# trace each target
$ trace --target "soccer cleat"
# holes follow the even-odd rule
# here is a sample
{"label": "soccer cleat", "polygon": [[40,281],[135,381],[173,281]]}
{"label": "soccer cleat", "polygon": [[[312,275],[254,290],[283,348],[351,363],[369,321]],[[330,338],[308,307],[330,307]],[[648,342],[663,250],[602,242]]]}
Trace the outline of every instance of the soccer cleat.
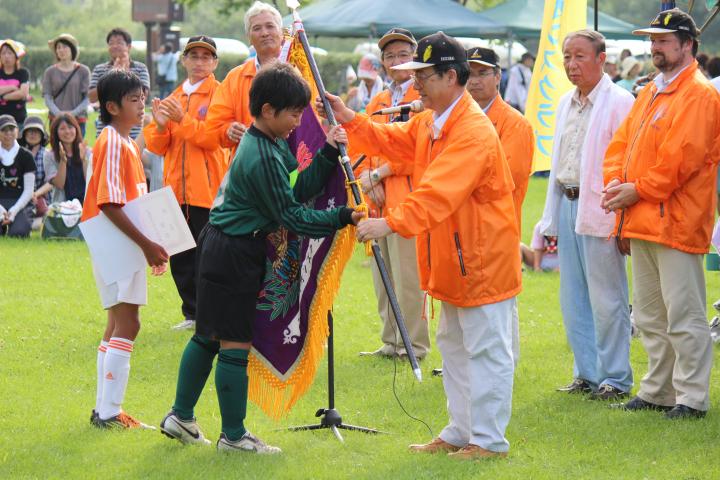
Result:
{"label": "soccer cleat", "polygon": [[97,420],[98,415],[95,409],[92,409],[90,420],[91,425],[95,425]]}
{"label": "soccer cleat", "polygon": [[186,319],[171,328],[171,330],[192,330],[194,329],[196,324],[195,320],[191,319]]}
{"label": "soccer cleat", "polygon": [[210,445],[212,443],[205,438],[198,425],[195,418],[185,421],[179,418],[174,411],[170,411],[160,423],[160,432],[170,438],[178,440],[184,444]]}
{"label": "soccer cleat", "polygon": [[117,415],[104,420],[97,416],[95,424],[98,428],[109,429],[143,429],[153,430],[157,429],[153,426],[145,424],[139,421],[125,412],[122,412]]}
{"label": "soccer cleat", "polygon": [[709,326],[710,328],[710,332],[711,338],[714,343],[720,343],[720,319],[718,316],[714,316]]}
{"label": "soccer cleat", "polygon": [[248,452],[260,454],[277,454],[282,452],[280,448],[266,444],[261,440],[254,436],[250,432],[246,432],[238,441],[231,441],[226,437],[225,433],[221,433],[220,437],[217,443],[217,450],[224,452]]}

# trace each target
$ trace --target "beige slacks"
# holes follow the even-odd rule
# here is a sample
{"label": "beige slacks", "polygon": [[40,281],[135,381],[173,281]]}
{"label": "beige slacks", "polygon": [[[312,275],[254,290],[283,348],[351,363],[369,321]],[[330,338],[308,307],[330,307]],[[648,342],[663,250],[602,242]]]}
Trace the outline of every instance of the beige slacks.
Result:
{"label": "beige slacks", "polygon": [[[420,358],[425,357],[430,350],[430,343],[428,323],[423,317],[424,294],[419,285],[415,238],[407,239],[395,233],[378,240],[382,255],[385,261],[388,273],[393,283],[411,342],[414,348],[416,356]],[[389,301],[377,265],[372,261],[373,282],[378,302],[378,312],[383,324],[381,337],[384,345],[382,350],[389,354],[406,354]]]}
{"label": "beige slacks", "polygon": [[709,383],[713,357],[712,344],[706,317],[706,301],[705,282],[702,264],[702,255],[690,254],[652,242],[631,239],[633,281],[633,311],[636,324],[642,335],[642,340],[648,356],[648,372],[642,380],[638,396],[644,400],[658,405],[671,406],[680,404],[704,411],[709,408]]}

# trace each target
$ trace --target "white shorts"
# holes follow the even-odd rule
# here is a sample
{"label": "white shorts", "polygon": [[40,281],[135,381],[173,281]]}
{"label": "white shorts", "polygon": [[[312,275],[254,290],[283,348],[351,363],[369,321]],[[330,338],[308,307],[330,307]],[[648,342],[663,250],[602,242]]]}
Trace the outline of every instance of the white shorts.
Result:
{"label": "white shorts", "polygon": [[134,273],[131,277],[106,285],[99,274],[93,263],[93,272],[103,308],[108,309],[120,303],[125,303],[139,305],[147,305],[147,269],[143,269]]}

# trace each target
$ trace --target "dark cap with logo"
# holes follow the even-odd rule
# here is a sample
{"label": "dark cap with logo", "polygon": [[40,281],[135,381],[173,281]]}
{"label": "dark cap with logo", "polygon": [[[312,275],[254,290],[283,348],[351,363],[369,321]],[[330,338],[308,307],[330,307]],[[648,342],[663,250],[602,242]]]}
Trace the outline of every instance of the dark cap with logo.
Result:
{"label": "dark cap with logo", "polygon": [[408,30],[396,27],[391,29],[382,36],[378,42],[378,48],[382,51],[388,43],[395,41],[403,41],[412,44],[414,48],[417,46],[417,42],[414,37],[412,33]]}
{"label": "dark cap with logo", "polygon": [[678,32],[684,32],[695,38],[700,34],[694,20],[690,15],[677,8],[673,9],[662,11],[657,16],[651,23],[649,28],[639,29],[632,32],[635,35],[643,35]]}
{"label": "dark cap with logo", "polygon": [[497,54],[492,49],[480,47],[475,47],[467,50],[467,62],[474,63],[495,68],[499,67],[499,58]]}
{"label": "dark cap with logo", "polygon": [[183,55],[185,55],[193,48],[199,47],[204,48],[208,50],[215,56],[217,56],[217,49],[215,41],[211,37],[203,35],[195,36],[189,38],[187,43],[184,48]]}
{"label": "dark cap with logo", "polygon": [[418,46],[412,61],[391,68],[398,70],[418,70],[428,67],[446,64],[467,62],[467,58],[465,50],[461,43],[454,38],[447,35],[441,31],[425,37],[418,42]]}

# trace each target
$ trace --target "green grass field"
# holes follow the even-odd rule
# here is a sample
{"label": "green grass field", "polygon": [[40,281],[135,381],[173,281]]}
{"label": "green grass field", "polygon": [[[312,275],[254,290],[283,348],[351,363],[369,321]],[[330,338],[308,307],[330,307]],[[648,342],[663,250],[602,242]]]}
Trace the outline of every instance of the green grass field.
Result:
{"label": "green grass field", "polygon": [[[508,460],[466,464],[441,457],[408,454],[407,444],[431,440],[427,428],[405,416],[393,397],[393,360],[359,358],[357,352],[379,346],[379,322],[376,317],[371,277],[360,248],[346,270],[336,308],[337,406],[346,423],[375,427],[390,434],[375,436],[345,432],[346,444],[339,444],[330,431],[292,433],[282,430],[288,426],[315,422],[314,411],[326,405],[326,369],[321,366],[314,386],[283,421],[275,424],[251,404],[246,425],[262,438],[283,448],[285,454],[274,458],[218,455],[214,449],[185,447],[151,431],[113,432],[95,430],[87,421],[95,398],[95,353],[105,321],[94,286],[87,249],[83,243],[44,242],[36,237],[25,241],[0,239],[0,478],[328,478],[461,478],[562,479],[567,478],[700,479],[720,478],[720,375],[714,371],[711,410],[703,421],[668,422],[655,412],[632,414],[608,409],[607,405],[553,391],[571,380],[572,357],[566,342],[559,310],[557,274],[524,273],[524,290],[520,297],[522,354],[514,388],[513,415],[507,434],[512,447]],[[134,351],[125,409],[142,420],[157,425],[172,404],[178,360],[190,333],[169,331],[181,318],[178,300],[171,277],[149,278],[149,306],[142,309],[143,326]],[[445,401],[441,381],[429,372],[442,363],[436,348],[422,364],[425,382],[416,383],[406,363],[397,363],[397,392],[408,411],[427,422],[436,435],[446,422]],[[221,426],[212,376],[196,411],[206,435],[216,441]],[[543,206],[546,180],[532,179],[524,213],[524,235],[526,242]],[[632,360],[637,382],[646,370],[646,357],[639,340],[632,340]],[[708,273],[709,303],[720,295],[717,273]]]}

